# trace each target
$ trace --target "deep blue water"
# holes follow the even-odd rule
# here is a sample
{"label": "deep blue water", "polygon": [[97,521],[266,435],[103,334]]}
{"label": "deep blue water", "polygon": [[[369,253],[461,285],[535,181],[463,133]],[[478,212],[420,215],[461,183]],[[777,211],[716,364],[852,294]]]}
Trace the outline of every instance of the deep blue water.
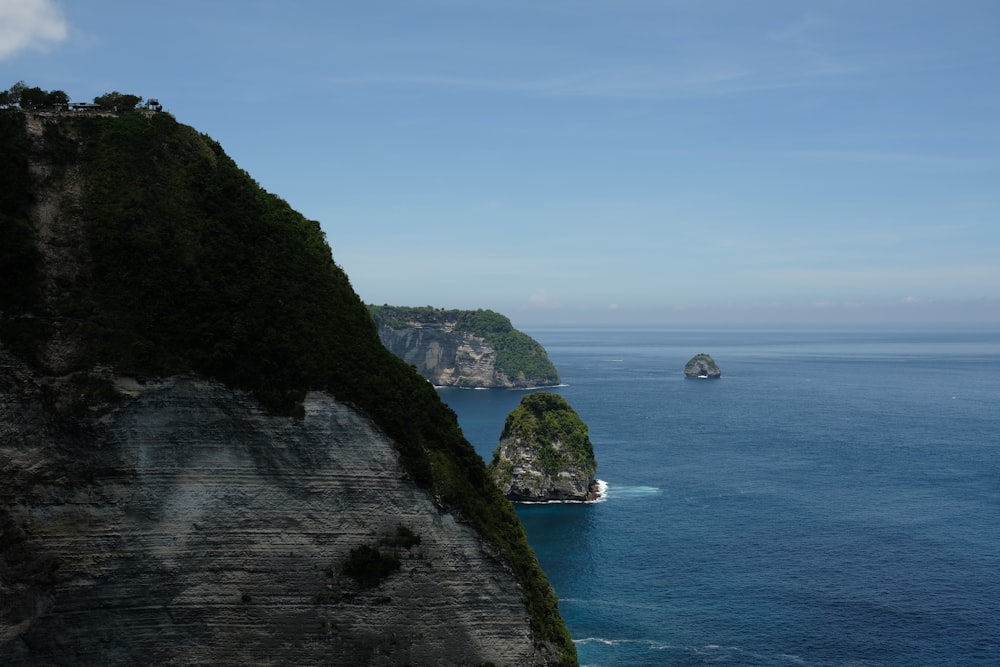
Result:
{"label": "deep blue water", "polygon": [[[606,501],[587,505],[520,506],[518,511],[540,561],[556,591],[583,665],[938,666],[1000,665],[1000,334],[994,332],[683,331],[548,329],[527,332],[544,345],[567,386],[558,388],[589,426],[602,479],[609,483]],[[441,396],[457,413],[464,432],[488,462],[507,413],[517,405],[524,391],[443,390]],[[685,380],[683,364],[698,352],[711,353],[724,372],[721,380]]]}

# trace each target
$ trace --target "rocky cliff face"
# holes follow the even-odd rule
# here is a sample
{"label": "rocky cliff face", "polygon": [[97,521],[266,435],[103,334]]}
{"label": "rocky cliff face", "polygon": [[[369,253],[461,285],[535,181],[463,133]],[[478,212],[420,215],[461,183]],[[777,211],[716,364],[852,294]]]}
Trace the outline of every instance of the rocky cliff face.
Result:
{"label": "rocky cliff face", "polygon": [[535,393],[524,397],[519,407],[509,414],[490,466],[491,473],[506,498],[520,502],[587,501],[598,498],[598,486],[594,477],[597,465],[586,426],[564,398],[555,394]]}
{"label": "rocky cliff face", "polygon": [[411,327],[396,329],[386,326],[379,327],[379,337],[386,348],[416,368],[419,373],[437,386],[479,387],[490,388],[513,388],[521,386],[532,386],[529,379],[516,381],[496,367],[497,352],[485,339],[466,332],[455,332],[453,323],[440,322],[428,324],[416,323]]}
{"label": "rocky cliff face", "polygon": [[[541,346],[524,334],[513,329],[508,319],[491,311],[467,311],[393,307],[378,307],[378,335],[385,347],[410,365],[436,386],[488,388],[523,388],[559,385],[559,375]],[[478,315],[488,321],[487,331],[480,333],[469,328]]]}
{"label": "rocky cliff face", "polygon": [[[503,555],[408,480],[387,437],[355,410],[321,393],[308,395],[302,420],[267,415],[249,396],[192,376],[142,383],[127,378],[111,377],[122,397],[120,405],[93,423],[63,420],[51,414],[46,387],[60,380],[35,377],[22,365],[5,354],[0,369],[0,468],[5,472],[0,494],[0,526],[5,547],[0,576],[0,663],[7,665],[82,664],[213,664],[474,665],[489,661],[499,665],[558,664],[557,652],[534,639],[521,591]],[[351,550],[393,534],[401,524],[420,538],[418,545],[397,549],[401,567],[374,587],[366,590],[341,571]]]}

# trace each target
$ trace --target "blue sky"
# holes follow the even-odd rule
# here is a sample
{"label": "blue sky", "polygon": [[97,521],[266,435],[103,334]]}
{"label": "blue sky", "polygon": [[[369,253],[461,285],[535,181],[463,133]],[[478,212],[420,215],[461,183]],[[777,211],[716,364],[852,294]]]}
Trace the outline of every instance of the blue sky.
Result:
{"label": "blue sky", "polygon": [[333,254],[365,302],[499,310],[523,327],[570,323],[705,325],[1000,324],[1000,3],[995,0],[470,0],[264,1],[0,0],[0,89],[21,80],[84,101],[113,90],[157,98],[180,120],[215,138],[264,187],[324,226]]}

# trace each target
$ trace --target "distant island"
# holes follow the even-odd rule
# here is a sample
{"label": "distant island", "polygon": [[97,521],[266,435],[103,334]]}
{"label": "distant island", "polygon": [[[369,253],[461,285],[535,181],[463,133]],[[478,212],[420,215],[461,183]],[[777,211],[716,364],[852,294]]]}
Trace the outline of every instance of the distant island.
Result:
{"label": "distant island", "polygon": [[702,353],[696,355],[688,361],[684,368],[684,374],[686,378],[712,379],[721,377],[721,370],[711,356],[707,354]]}
{"label": "distant island", "polygon": [[597,463],[586,425],[564,397],[547,391],[524,395],[519,406],[507,416],[502,434],[489,469],[502,493],[510,500],[525,502],[578,501],[595,500],[599,495],[599,488],[595,476]]}
{"label": "distant island", "polygon": [[387,349],[411,365],[434,385],[473,388],[525,388],[555,386],[560,384],[560,376],[541,345],[529,336],[515,329],[507,317],[490,310],[449,310],[431,307],[369,306],[368,310],[377,326],[379,338]]}

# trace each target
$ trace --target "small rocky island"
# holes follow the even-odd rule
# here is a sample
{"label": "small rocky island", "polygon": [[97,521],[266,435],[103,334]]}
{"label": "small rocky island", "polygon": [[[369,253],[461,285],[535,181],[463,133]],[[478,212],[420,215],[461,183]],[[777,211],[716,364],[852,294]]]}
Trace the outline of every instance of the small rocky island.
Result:
{"label": "small rocky island", "polygon": [[709,378],[714,379],[721,377],[721,370],[710,355],[702,353],[696,355],[688,361],[684,368],[684,373],[685,377],[703,379]]}
{"label": "small rocky island", "polygon": [[595,476],[597,465],[586,425],[563,396],[547,392],[537,392],[524,396],[519,406],[507,416],[503,431],[489,467],[491,474],[503,494],[514,502],[591,501],[599,497],[599,488]]}
{"label": "small rocky island", "polygon": [[489,310],[464,310],[423,307],[376,306],[368,305],[369,312],[376,324],[380,340],[388,350],[411,365],[434,385],[473,388],[526,388],[556,386],[560,384],[559,374],[541,345],[523,332],[516,330],[506,316]]}

